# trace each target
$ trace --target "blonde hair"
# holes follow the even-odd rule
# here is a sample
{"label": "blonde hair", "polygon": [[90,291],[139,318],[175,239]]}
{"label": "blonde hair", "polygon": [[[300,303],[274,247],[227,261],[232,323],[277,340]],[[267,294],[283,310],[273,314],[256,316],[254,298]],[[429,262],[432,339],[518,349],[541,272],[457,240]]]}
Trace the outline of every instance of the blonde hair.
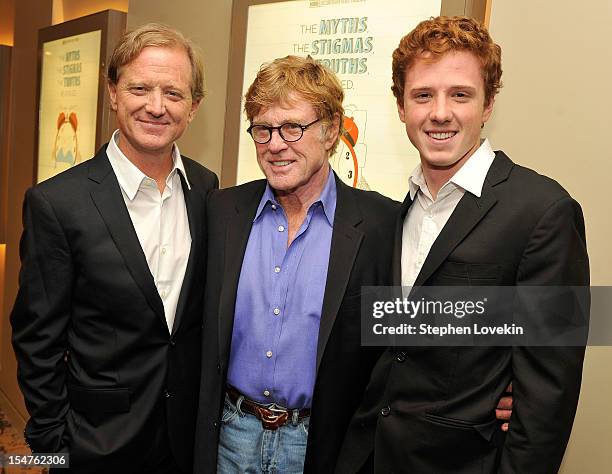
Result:
{"label": "blonde hair", "polygon": [[245,96],[245,105],[244,109],[248,120],[252,122],[254,117],[263,109],[279,103],[291,103],[291,94],[296,94],[312,106],[317,116],[324,124],[329,125],[337,118],[340,129],[337,140],[333,145],[330,153],[333,154],[337,147],[342,128],[344,92],[338,79],[333,72],[309,56],[305,57],[294,56],[290,55],[262,65]]}
{"label": "blonde hair", "polygon": [[165,25],[156,23],[148,23],[124,34],[119,41],[114,50],[109,61],[107,72],[107,80],[113,84],[117,84],[121,68],[138,57],[145,47],[152,47],[183,48],[189,58],[192,71],[191,90],[192,100],[197,103],[205,96],[204,85],[204,76],[202,60],[196,52],[193,44],[178,31]]}
{"label": "blonde hair", "polygon": [[494,43],[486,28],[474,19],[466,17],[450,17],[441,16],[420,22],[410,33],[401,39],[398,48],[393,52],[392,73],[393,84],[392,89],[394,95],[399,102],[403,101],[405,75],[416,59],[424,59],[428,61],[435,61],[445,54],[452,51],[467,51],[472,53],[481,61],[485,93],[485,105],[489,105],[502,86],[501,50],[500,46]]}

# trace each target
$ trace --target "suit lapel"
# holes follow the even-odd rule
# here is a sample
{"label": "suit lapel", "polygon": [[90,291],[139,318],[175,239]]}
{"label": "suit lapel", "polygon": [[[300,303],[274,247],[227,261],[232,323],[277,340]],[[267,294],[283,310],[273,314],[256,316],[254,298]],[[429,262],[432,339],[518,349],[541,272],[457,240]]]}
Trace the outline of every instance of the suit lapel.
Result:
{"label": "suit lapel", "polygon": [[[172,335],[174,335],[179,327],[187,300],[191,294],[190,290],[193,284],[193,276],[196,266],[200,264],[199,259],[203,248],[202,235],[202,220],[204,215],[203,200],[198,191],[188,188],[185,180],[181,173],[179,172],[186,208],[191,238],[191,243],[188,261],[179,297],[174,321],[172,329]],[[184,161],[186,171],[188,164]]]}
{"label": "suit lapel", "polygon": [[481,220],[497,202],[497,198],[494,189],[496,185],[507,179],[513,165],[510,159],[502,152],[498,151],[486,177],[480,198],[466,191],[436,240],[432,246],[420,272],[413,286],[423,285],[429,278],[448,257],[457,246]]}
{"label": "suit lapel", "polygon": [[349,188],[336,177],[337,195],[336,211],[334,221],[327,278],[321,316],[317,349],[316,367],[318,372],[324,351],[345,293],[353,266],[364,234],[355,227],[362,221],[362,215]]}
{"label": "suit lapel", "polygon": [[229,209],[231,215],[228,219],[224,247],[224,270],[219,307],[219,355],[221,360],[226,360],[231,340],[238,284],[243,261],[255,214],[265,188],[266,180],[260,180],[259,186],[255,186],[253,191],[246,192],[240,195],[236,201],[233,209]]}
{"label": "suit lapel", "polygon": [[136,233],[121,193],[120,187],[103,147],[89,163],[89,178],[93,183],[90,194],[95,205],[104,221],[115,244],[121,254],[130,273],[142,292],[151,308],[163,323],[164,327],[167,327],[162,300],[159,295]]}

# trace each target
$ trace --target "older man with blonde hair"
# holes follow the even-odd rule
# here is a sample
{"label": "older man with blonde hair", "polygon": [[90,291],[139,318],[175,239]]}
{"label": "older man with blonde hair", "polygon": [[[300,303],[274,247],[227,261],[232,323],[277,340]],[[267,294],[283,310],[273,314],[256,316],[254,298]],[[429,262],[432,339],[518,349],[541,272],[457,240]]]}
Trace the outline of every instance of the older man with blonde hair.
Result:
{"label": "older man with blonde hair", "polygon": [[332,471],[350,417],[359,404],[372,367],[380,352],[360,348],[360,296],[362,286],[389,284],[393,232],[397,203],[376,193],[349,188],[331,170],[328,159],[338,143],[343,113],[343,91],[336,76],[311,58],[288,56],[263,65],[246,95],[245,109],[259,164],[266,178],[211,194],[208,206],[209,228],[208,279],[206,288],[201,387],[195,451],[195,471],[199,473],[272,472],[293,473],[304,472],[323,473]]}
{"label": "older man with blonde hair", "polygon": [[193,118],[204,94],[202,65],[191,44],[177,30],[151,23],[125,34],[113,52],[108,68],[108,90],[119,128],[93,158],[30,189],[25,196],[20,287],[11,318],[19,381],[30,417],[24,434],[34,453],[69,453],[71,473],[117,473],[168,474],[191,472],[195,412],[197,404],[200,341],[205,255],[205,200],[208,191],[219,185],[215,174],[180,154],[176,142]]}

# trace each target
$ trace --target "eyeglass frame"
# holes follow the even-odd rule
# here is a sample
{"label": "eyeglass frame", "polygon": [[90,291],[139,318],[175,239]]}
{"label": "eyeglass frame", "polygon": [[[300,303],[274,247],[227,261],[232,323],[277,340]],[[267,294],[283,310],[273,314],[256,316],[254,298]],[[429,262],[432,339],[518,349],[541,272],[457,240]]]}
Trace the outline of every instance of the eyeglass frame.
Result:
{"label": "eyeglass frame", "polygon": [[[260,124],[251,124],[246,131],[251,136],[255,143],[260,144],[266,144],[270,142],[272,138],[273,131],[276,130],[282,140],[288,143],[294,143],[298,141],[303,137],[304,133],[308,128],[321,120],[319,117],[315,120],[305,125],[293,122],[286,122],[277,127],[268,126]],[[281,131],[282,127],[287,125],[295,125],[301,129],[301,135],[297,139],[293,140],[289,140],[284,137]],[[255,139],[252,133],[252,129],[255,127],[262,127],[266,129],[269,134],[269,138],[264,142],[260,142]]]}

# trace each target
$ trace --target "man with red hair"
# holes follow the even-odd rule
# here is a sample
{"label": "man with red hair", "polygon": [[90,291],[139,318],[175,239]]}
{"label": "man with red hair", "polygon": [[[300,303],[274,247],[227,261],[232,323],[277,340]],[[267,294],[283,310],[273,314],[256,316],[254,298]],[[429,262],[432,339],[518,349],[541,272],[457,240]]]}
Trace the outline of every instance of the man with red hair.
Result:
{"label": "man with red hair", "polygon": [[[579,204],[555,181],[515,164],[501,151],[494,152],[488,140],[481,140],[481,129],[491,116],[495,96],[501,86],[501,48],[493,42],[486,29],[473,19],[440,17],[422,22],[402,40],[393,55],[393,89],[401,122],[405,123],[407,135],[420,154],[420,164],[412,173],[396,233],[396,253],[394,259],[394,283],[405,287],[481,285],[515,287],[588,286],[589,272],[583,216]],[[557,473],[571,430],[579,395],[584,347],[552,347],[452,347],[389,349],[378,362],[361,406],[352,421],[338,464],[338,472],[366,471],[420,473]],[[514,389],[514,409],[507,434],[501,433],[492,414],[496,403],[512,378]],[[561,308],[556,315],[569,316],[570,308]]]}

